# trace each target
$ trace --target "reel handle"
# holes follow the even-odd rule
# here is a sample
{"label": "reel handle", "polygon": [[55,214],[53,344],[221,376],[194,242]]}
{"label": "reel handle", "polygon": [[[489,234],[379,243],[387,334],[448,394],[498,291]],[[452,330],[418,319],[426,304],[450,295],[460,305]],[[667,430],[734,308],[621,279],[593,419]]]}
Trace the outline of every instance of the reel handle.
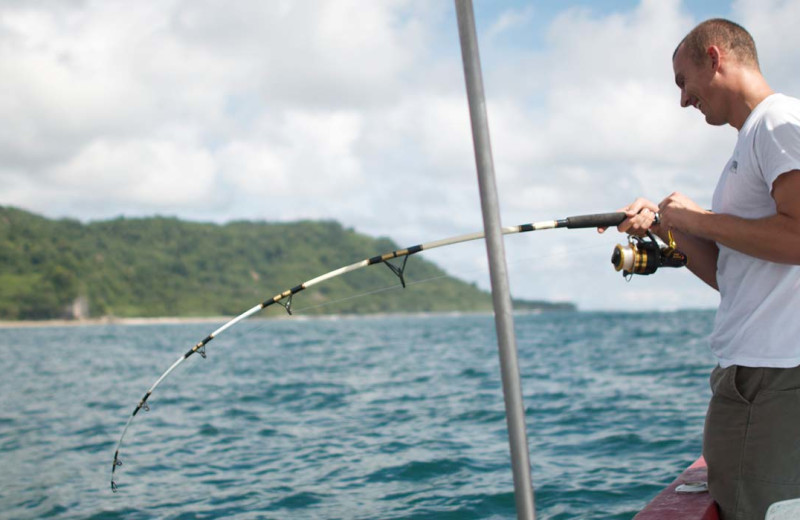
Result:
{"label": "reel handle", "polygon": [[[585,228],[610,227],[618,225],[626,219],[627,215],[623,212],[615,212],[613,213],[607,213],[583,215],[568,217],[564,220],[564,226],[570,229]],[[654,224],[658,224],[659,220],[659,216],[656,212]]]}

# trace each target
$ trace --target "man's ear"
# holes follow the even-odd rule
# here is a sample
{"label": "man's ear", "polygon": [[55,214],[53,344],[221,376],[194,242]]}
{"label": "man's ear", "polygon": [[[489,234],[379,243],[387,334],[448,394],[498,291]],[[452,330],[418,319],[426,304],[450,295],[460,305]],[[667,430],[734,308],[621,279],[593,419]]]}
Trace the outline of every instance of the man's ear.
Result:
{"label": "man's ear", "polygon": [[710,60],[712,68],[715,72],[719,69],[720,65],[720,61],[721,53],[720,48],[714,45],[710,45],[707,49],[706,53]]}

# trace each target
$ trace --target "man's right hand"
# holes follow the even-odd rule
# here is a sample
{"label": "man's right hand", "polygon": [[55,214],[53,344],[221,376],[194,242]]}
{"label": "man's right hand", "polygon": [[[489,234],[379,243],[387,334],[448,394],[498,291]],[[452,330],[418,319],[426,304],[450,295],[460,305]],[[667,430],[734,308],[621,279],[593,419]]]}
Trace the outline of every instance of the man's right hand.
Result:
{"label": "man's right hand", "polygon": [[[659,209],[658,205],[644,198],[637,198],[634,202],[627,206],[618,210],[625,213],[627,218],[616,227],[619,232],[626,233],[638,236],[642,236],[654,226],[655,216]],[[603,233],[607,228],[598,228],[598,232]],[[652,230],[656,231],[656,227]]]}

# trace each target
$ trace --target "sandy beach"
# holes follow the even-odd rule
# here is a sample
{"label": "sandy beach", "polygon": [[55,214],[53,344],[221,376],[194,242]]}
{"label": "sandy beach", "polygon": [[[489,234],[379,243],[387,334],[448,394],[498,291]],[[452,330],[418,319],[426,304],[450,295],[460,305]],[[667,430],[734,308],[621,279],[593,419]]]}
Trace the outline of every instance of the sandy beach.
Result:
{"label": "sandy beach", "polygon": [[63,319],[51,320],[36,320],[0,321],[0,328],[57,327],[72,327],[106,325],[112,324],[129,325],[172,324],[213,323],[224,323],[233,317],[217,316],[215,317],[176,317],[126,318],[108,317],[74,320]]}
{"label": "sandy beach", "polygon": [[[107,317],[73,320],[66,319],[50,320],[30,320],[6,321],[0,320],[0,328],[59,327],[73,327],[107,325],[135,325],[208,323],[225,324],[235,316],[212,316],[210,317],[135,317],[129,318]],[[418,317],[429,317],[475,315],[491,315],[492,311],[476,311],[472,312],[454,311],[441,311],[439,312],[380,313],[358,314],[287,315],[283,314],[268,316],[252,316],[246,321],[259,320],[284,320],[288,319],[296,321],[313,320],[340,320],[373,318],[378,319],[393,316]],[[515,315],[539,314],[544,311],[537,309],[524,309],[515,311]]]}

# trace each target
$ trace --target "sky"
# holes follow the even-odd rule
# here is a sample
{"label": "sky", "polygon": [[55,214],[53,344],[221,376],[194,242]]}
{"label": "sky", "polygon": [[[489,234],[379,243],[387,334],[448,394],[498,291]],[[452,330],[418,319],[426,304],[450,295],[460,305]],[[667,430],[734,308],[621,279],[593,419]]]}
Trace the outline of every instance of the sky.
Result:
{"label": "sky", "polygon": [[[213,0],[0,0],[0,202],[50,217],[92,220],[160,215],[202,222],[332,220],[370,236],[390,237],[400,248],[483,229],[454,4],[444,0],[231,1]],[[730,127],[709,127],[694,109],[681,109],[670,62],[674,47],[695,24],[709,17],[727,17],[745,26],[755,37],[764,74],[775,90],[800,96],[800,31],[800,2],[789,0],[593,0],[531,1],[475,0],[474,5],[502,222],[511,225],[617,210],[642,195],[657,202],[677,190],[709,208],[716,180],[734,145],[737,133]],[[609,263],[615,244],[627,242],[624,235],[583,230],[548,230],[505,238],[511,293],[517,298],[575,302],[582,310],[665,310],[716,307],[719,297],[685,270],[666,269],[626,281]],[[479,241],[422,253],[454,276],[489,288],[485,247]],[[286,288],[303,280],[286,280]],[[406,275],[413,281],[412,261]]]}

